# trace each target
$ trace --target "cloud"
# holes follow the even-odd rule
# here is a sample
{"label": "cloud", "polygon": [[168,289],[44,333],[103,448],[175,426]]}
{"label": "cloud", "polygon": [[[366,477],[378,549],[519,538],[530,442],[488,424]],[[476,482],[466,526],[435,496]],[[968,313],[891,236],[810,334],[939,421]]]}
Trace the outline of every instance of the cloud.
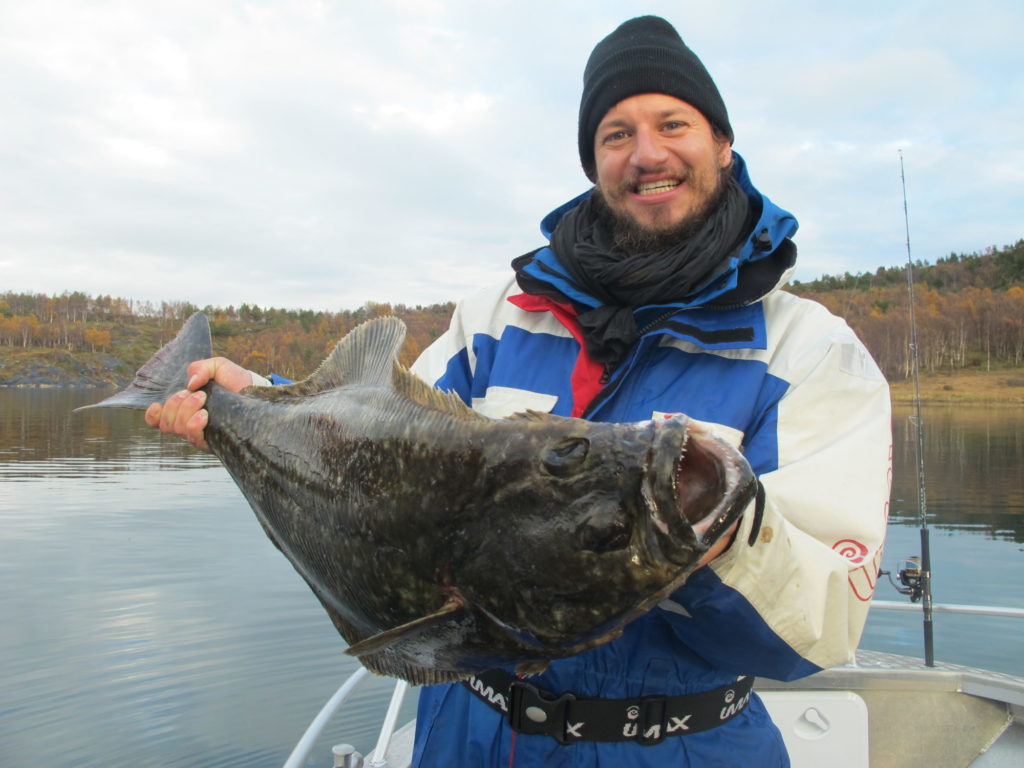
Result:
{"label": "cloud", "polygon": [[653,11],[669,18],[709,66],[727,101],[741,151],[759,188],[800,219],[800,278],[900,262],[904,241],[897,149],[904,149],[916,252],[924,259],[1018,240],[1023,143],[1021,55],[1012,30],[1022,28],[1024,12],[1013,3],[994,2],[967,16],[951,3],[917,2],[833,8],[805,1],[770,5],[729,0],[680,12],[678,3],[415,2],[395,0],[360,6],[305,0],[74,3],[42,0],[0,5],[0,265],[0,289],[105,293],[141,299],[326,308],[354,307],[366,300],[419,304],[458,298],[480,283],[506,275],[511,258],[540,244],[537,222],[547,211],[586,188],[576,150],[576,114],[583,65],[594,43],[630,15]]}

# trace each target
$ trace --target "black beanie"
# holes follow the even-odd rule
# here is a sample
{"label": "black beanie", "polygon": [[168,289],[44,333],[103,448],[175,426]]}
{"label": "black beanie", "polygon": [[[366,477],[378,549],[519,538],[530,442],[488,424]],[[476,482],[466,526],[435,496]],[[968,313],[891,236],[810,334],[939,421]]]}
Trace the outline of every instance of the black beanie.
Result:
{"label": "black beanie", "polygon": [[584,171],[592,181],[596,180],[594,143],[597,127],[610,109],[628,97],[645,93],[662,93],[681,99],[698,109],[714,127],[725,133],[731,143],[734,137],[725,105],[710,75],[698,57],[687,47],[671,24],[657,16],[642,16],[625,22],[596,45],[588,60],[584,74],[584,85],[579,114],[578,133],[579,152]]}

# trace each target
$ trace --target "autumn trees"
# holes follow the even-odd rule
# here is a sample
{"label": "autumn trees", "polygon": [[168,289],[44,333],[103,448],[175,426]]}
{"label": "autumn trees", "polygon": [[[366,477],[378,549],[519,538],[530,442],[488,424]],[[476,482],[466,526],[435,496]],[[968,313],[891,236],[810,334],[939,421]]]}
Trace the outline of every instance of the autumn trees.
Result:
{"label": "autumn trees", "polygon": [[[966,255],[951,254],[930,265],[919,262],[914,271],[920,366],[926,372],[998,365],[1024,366],[1024,239],[1012,246]],[[395,314],[405,321],[409,332],[400,359],[408,365],[447,327],[452,303],[411,308],[401,304],[368,302],[358,309],[329,312],[253,306],[203,307],[210,319],[215,351],[255,371],[300,379],[310,373],[349,330],[373,316]],[[158,345],[167,342],[196,307],[188,302],[144,302],[108,296],[91,297],[79,291],[53,296],[0,292],[0,347],[47,347],[71,351],[107,351],[133,366],[141,364]],[[909,307],[905,267],[890,267],[859,275],[825,276],[812,282],[792,284],[791,291],[818,301],[849,321],[889,378],[907,378],[911,372]]]}
{"label": "autumn trees", "polygon": [[[929,372],[976,367],[991,368],[993,364],[1019,366],[1024,363],[1024,239],[1013,246],[965,256],[953,254],[932,265],[918,264],[914,270],[917,334],[921,371]],[[889,378],[907,378],[911,371],[909,301],[905,268],[884,268],[872,274],[822,278],[811,283],[793,285],[793,292],[819,301],[836,314],[844,317],[868,348]]]}
{"label": "autumn trees", "polygon": [[[203,307],[210,320],[215,352],[263,374],[273,372],[291,378],[301,378],[311,372],[351,328],[372,317],[394,314],[404,319],[409,332],[400,359],[407,365],[447,327],[453,304],[411,308],[401,304],[368,302],[361,308],[336,312],[266,308],[245,304],[225,308]],[[163,302],[156,304],[106,296],[91,297],[79,292],[56,295],[0,293],[0,346],[53,348],[76,352],[109,351],[120,356],[130,340],[146,337],[149,347],[141,359],[136,349],[127,361],[134,366],[146,359],[158,345],[167,342],[196,307],[188,302]]]}

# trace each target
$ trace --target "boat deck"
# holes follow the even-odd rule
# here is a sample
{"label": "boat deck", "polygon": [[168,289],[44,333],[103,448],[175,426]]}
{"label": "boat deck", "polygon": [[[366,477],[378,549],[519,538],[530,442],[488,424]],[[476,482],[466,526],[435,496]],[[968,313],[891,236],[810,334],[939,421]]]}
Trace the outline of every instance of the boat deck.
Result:
{"label": "boat deck", "polygon": [[[759,678],[754,685],[786,740],[793,768],[916,768],[923,765],[945,768],[1017,768],[1024,766],[1024,678],[942,662],[930,667],[911,657],[859,650],[855,663],[832,669],[789,683]],[[387,768],[408,768],[411,760],[415,722],[409,722],[395,732],[386,743]]]}
{"label": "boat deck", "polygon": [[[759,679],[754,687],[766,701],[789,746],[794,766],[822,764],[808,761],[807,756],[819,753],[818,743],[829,740],[855,748],[866,741],[868,761],[848,760],[834,751],[830,766],[869,765],[873,768],[897,768],[933,765],[946,767],[973,766],[980,768],[1018,768],[1024,764],[1024,680],[1010,675],[939,662],[932,668],[905,656],[858,650],[856,663],[821,672],[808,678],[790,683]],[[806,708],[794,716],[777,713],[771,703],[773,695],[797,692],[812,702],[817,692],[851,692],[864,702],[865,716],[861,723],[847,716],[849,712],[838,709],[834,720],[816,709],[808,721]],[[818,714],[829,720],[822,726]]]}

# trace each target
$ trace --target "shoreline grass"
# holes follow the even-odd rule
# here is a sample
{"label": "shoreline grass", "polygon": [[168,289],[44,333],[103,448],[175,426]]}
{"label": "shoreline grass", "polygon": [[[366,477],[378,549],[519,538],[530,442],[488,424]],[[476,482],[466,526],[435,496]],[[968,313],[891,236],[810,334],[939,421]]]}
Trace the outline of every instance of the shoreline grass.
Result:
{"label": "shoreline grass", "polygon": [[[1024,405],[1024,368],[1003,368],[991,371],[961,370],[954,373],[932,373],[920,375],[921,402],[925,403],[1020,404]],[[914,384],[912,379],[890,381],[891,398],[894,403],[905,404],[914,402]]]}

